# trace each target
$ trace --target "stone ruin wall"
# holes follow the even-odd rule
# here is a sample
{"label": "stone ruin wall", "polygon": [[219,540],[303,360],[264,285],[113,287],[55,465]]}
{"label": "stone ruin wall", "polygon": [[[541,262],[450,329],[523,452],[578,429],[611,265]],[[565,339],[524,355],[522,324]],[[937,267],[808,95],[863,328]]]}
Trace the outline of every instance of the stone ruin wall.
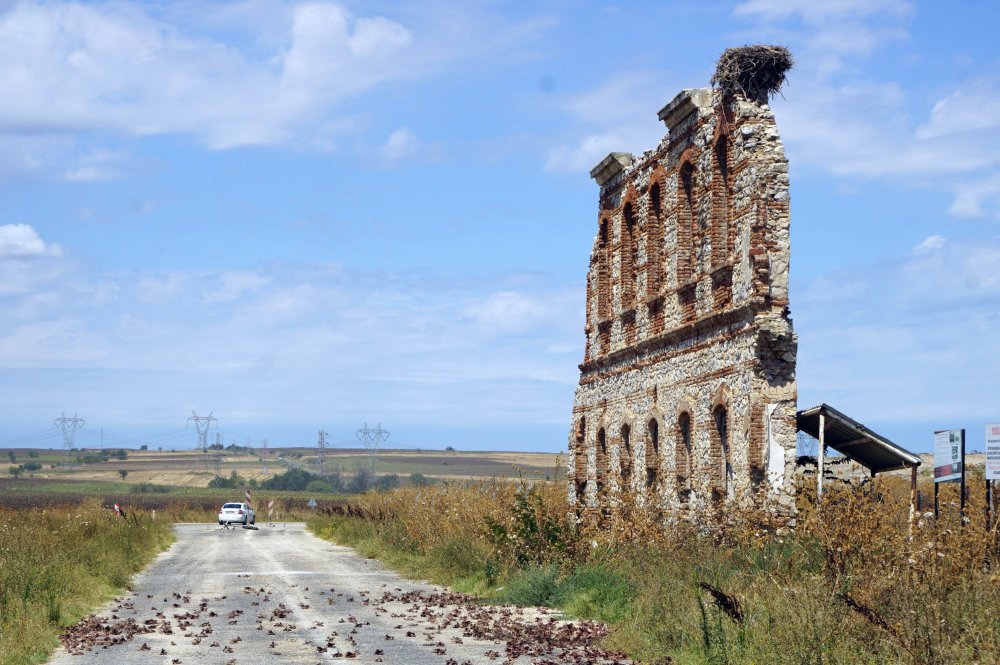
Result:
{"label": "stone ruin wall", "polygon": [[669,132],[656,148],[638,157],[613,152],[590,173],[600,186],[598,225],[587,278],[586,349],[570,427],[569,500],[578,511],[597,508],[623,492],[652,497],[670,512],[694,514],[713,502],[765,496],[782,512],[792,515],[796,436],[795,336],[788,310],[789,208],[787,163],[772,112],[766,103],[711,89],[684,90],[659,113]]}

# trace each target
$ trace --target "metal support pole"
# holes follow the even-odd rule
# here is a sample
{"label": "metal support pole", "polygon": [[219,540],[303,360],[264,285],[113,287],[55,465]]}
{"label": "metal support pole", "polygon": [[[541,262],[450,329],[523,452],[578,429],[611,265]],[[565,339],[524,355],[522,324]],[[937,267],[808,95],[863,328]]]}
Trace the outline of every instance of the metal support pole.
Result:
{"label": "metal support pole", "polygon": [[965,440],[965,428],[961,430],[961,458],[960,503],[960,524],[964,526],[965,522],[966,488],[966,472],[965,465],[966,461]]}
{"label": "metal support pole", "polygon": [[991,514],[992,512],[992,481],[988,479],[984,479],[985,491],[985,505],[984,509],[985,513],[985,522],[987,531],[991,530],[992,524]]}
{"label": "metal support pole", "polygon": [[917,471],[917,464],[911,464],[911,502],[912,510],[915,514],[918,509]]}
{"label": "metal support pole", "polygon": [[821,502],[823,494],[823,487],[825,467],[825,414],[821,411],[819,415],[819,438],[817,492],[817,503]]}

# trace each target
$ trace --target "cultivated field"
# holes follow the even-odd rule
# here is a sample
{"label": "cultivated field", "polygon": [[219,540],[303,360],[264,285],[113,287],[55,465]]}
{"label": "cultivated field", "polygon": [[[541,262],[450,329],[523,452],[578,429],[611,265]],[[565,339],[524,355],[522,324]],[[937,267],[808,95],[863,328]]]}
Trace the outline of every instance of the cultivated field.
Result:
{"label": "cultivated field", "polygon": [[[91,449],[77,451],[69,458],[60,450],[0,449],[0,459],[8,462],[0,466],[0,477],[11,476],[10,466],[34,463],[41,465],[39,470],[22,472],[21,476],[47,481],[119,481],[121,469],[127,472],[126,480],[130,483],[148,483],[181,487],[205,487],[216,474],[227,476],[234,471],[243,478],[260,482],[289,468],[300,467],[315,473],[320,472],[316,448],[281,448],[268,450],[267,463],[268,473],[264,473],[261,458],[254,453],[221,451],[219,455],[191,451],[154,451],[126,450],[127,457],[123,460],[112,457],[106,461],[83,461],[118,449],[108,449],[102,451]],[[378,456],[377,475],[396,474],[404,484],[413,473],[439,480],[493,478],[519,478],[541,480],[564,476],[565,456],[549,453],[436,451],[421,451],[385,449]],[[367,455],[361,449],[335,449],[326,451],[325,470],[332,473],[350,474],[367,464]],[[9,461],[12,453],[15,461]]]}

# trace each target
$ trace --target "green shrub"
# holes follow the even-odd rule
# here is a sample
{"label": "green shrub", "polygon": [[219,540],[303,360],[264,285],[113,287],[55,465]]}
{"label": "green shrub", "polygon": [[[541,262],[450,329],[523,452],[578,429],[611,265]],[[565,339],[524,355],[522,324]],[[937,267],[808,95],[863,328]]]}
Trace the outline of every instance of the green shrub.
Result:
{"label": "green shrub", "polygon": [[497,594],[498,600],[512,604],[524,606],[535,606],[554,605],[558,595],[559,587],[559,568],[555,563],[543,566],[533,566],[525,568],[511,575]]}

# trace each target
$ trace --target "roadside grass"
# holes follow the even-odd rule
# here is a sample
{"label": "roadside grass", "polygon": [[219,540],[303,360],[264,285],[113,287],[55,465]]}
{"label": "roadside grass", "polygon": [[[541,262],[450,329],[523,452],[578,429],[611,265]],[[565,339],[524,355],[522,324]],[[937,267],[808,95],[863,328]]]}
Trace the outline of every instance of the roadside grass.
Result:
{"label": "roadside grass", "polygon": [[954,489],[942,488],[942,517],[910,512],[906,480],[888,476],[860,487],[832,487],[818,510],[807,490],[802,493],[797,528],[789,529],[765,512],[731,503],[700,522],[669,521],[646,500],[621,499],[608,516],[576,518],[566,504],[563,486],[490,482],[445,485],[355,497],[345,508],[313,516],[308,523],[313,532],[383,561],[405,574],[482,595],[487,602],[557,607],[571,617],[594,618],[613,626],[607,643],[642,662],[750,665],[754,663],[946,664],[1000,662],[1000,539],[996,528],[985,528],[982,499],[972,492],[964,526],[959,519]]}
{"label": "roadside grass", "polygon": [[0,507],[0,665],[21,665],[45,661],[57,643],[62,628],[72,624],[127,587],[130,577],[173,541],[174,535],[167,520],[151,520],[148,515],[132,513],[127,519],[117,516],[94,499],[87,499],[82,504],[49,506],[43,509]]}

